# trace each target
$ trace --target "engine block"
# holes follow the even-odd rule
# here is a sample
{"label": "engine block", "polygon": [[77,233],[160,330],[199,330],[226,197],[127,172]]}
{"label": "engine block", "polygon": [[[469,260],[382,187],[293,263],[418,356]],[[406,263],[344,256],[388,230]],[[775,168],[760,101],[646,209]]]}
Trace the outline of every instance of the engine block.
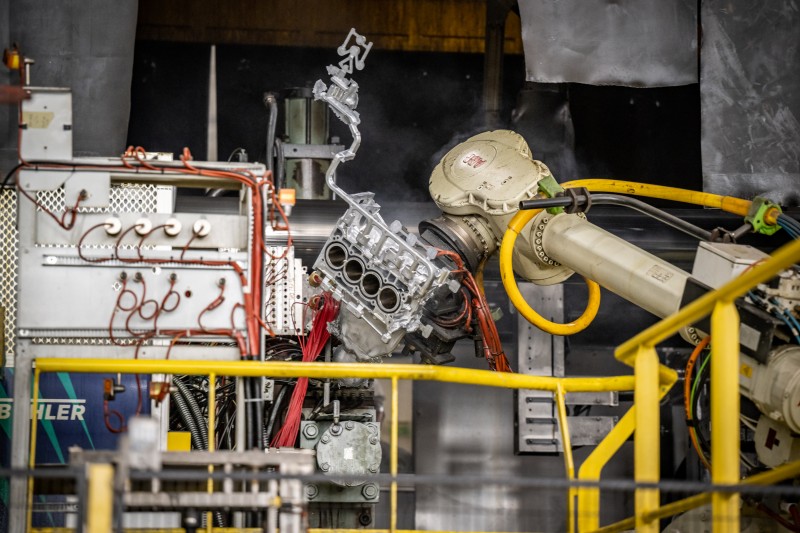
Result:
{"label": "engine block", "polygon": [[[339,220],[314,265],[314,269],[322,276],[322,287],[342,302],[342,316],[340,326],[345,334],[341,336],[347,348],[361,358],[370,358],[390,353],[405,334],[424,327],[420,321],[423,306],[436,289],[447,283],[450,271],[434,263],[436,249],[424,245],[397,220],[388,226],[378,214],[380,206],[374,201],[371,192],[350,196],[354,202]],[[352,316],[369,326],[356,333],[357,322]]]}

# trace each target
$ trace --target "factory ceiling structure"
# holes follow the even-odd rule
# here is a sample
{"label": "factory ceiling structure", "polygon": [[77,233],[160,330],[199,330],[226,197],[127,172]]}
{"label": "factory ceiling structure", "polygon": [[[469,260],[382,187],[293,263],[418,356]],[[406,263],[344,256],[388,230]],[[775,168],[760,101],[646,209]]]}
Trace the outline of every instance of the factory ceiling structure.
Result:
{"label": "factory ceiling structure", "polygon": [[703,532],[800,531],[800,49],[800,11],[793,1],[563,0],[135,1],[0,1],[0,178],[0,530],[12,533],[215,531]]}

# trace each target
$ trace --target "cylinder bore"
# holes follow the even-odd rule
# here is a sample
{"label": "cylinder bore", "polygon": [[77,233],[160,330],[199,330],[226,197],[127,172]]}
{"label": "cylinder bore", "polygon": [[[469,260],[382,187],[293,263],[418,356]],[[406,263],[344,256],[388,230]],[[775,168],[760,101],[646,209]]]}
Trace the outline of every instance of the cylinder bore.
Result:
{"label": "cylinder bore", "polygon": [[327,247],[325,256],[328,264],[332,267],[338,269],[344,265],[347,258],[347,250],[342,245],[333,243]]}
{"label": "cylinder bore", "polygon": [[378,297],[378,304],[381,310],[388,313],[396,311],[399,307],[400,303],[400,297],[397,291],[392,287],[387,286],[380,290]]}
{"label": "cylinder bore", "polygon": [[363,277],[360,283],[360,287],[365,296],[372,297],[376,296],[380,289],[382,284],[380,276],[373,272],[367,272]]}
{"label": "cylinder bore", "polygon": [[360,259],[352,258],[347,260],[344,266],[344,276],[347,281],[354,284],[358,283],[363,277],[365,269],[363,262]]}

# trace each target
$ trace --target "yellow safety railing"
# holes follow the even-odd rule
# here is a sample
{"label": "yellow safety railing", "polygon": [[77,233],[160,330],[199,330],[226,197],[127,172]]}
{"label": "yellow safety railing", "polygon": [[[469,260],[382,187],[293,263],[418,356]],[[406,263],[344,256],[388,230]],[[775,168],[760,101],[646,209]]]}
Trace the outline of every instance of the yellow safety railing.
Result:
{"label": "yellow safety railing", "polygon": [[[663,367],[659,368],[655,346],[683,328],[711,315],[711,333],[714,343],[714,361],[711,372],[711,399],[712,483],[716,485],[736,485],[740,483],[739,468],[739,318],[734,301],[752,288],[772,278],[781,271],[800,261],[800,241],[795,241],[776,251],[770,259],[756,266],[717,290],[710,292],[619,346],[615,352],[616,358],[634,368],[636,381],[634,394],[635,404],[581,466],[577,479],[587,481],[598,481],[603,467],[635,430],[634,455],[636,482],[655,483],[660,480],[659,419],[659,399],[665,393]],[[635,499],[635,517],[599,530],[599,489],[579,487],[578,491],[579,531],[620,531],[635,526],[638,532],[658,532],[659,519],[708,503],[710,497],[701,494],[660,508],[658,490],[653,488],[637,488]],[[712,522],[715,533],[739,531],[739,493],[726,491],[711,493]],[[743,483],[768,484],[796,476],[800,470],[800,463],[793,463],[762,475],[754,476]]]}
{"label": "yellow safety railing", "polygon": [[[41,358],[36,360],[33,388],[33,413],[37,410],[39,385],[41,373],[62,372],[116,374],[161,374],[206,375],[213,384],[217,376],[291,378],[302,377],[319,378],[391,379],[390,460],[390,473],[393,479],[390,488],[390,532],[397,532],[397,488],[398,442],[399,380],[424,380],[514,389],[532,389],[552,392],[555,397],[567,479],[574,481],[574,464],[567,423],[565,395],[569,393],[584,392],[634,391],[634,376],[578,377],[569,378],[528,375],[426,365],[331,363],[220,361],[198,360],[189,361]],[[209,450],[213,450],[215,439],[215,387],[209,387]],[[570,531],[574,531],[575,504],[576,488],[569,488],[568,521]],[[30,467],[34,468],[37,424],[34,416],[31,425]],[[32,507],[33,489],[32,480],[29,484],[29,511]],[[102,531],[103,525],[94,530],[89,523],[89,532]],[[208,491],[213,491],[213,484],[209,480]],[[210,533],[212,521],[209,517],[207,521]],[[311,530],[319,532],[333,530]]]}
{"label": "yellow safety railing", "polygon": [[[213,384],[217,376],[256,377],[358,378],[391,380],[390,473],[395,480],[397,474],[398,418],[398,380],[425,380],[515,389],[534,389],[552,392],[555,397],[567,479],[574,481],[574,466],[566,418],[565,395],[572,392],[634,391],[635,404],[581,465],[577,479],[589,483],[568,489],[568,531],[613,531],[619,531],[635,526],[638,531],[658,531],[658,519],[711,502],[715,531],[739,531],[739,494],[728,491],[698,495],[663,507],[659,506],[659,491],[651,486],[636,488],[635,517],[599,529],[599,488],[590,482],[599,482],[603,467],[635,431],[635,481],[649,485],[659,481],[660,401],[677,379],[676,372],[660,364],[655,346],[681,329],[711,314],[715,361],[711,373],[712,461],[712,483],[730,486],[739,484],[739,396],[738,387],[739,323],[734,301],[756,285],[768,280],[800,260],[800,240],[780,248],[769,260],[756,266],[718,290],[707,294],[618,347],[614,356],[635,369],[633,376],[557,378],[424,365],[265,362],[171,361],[42,358],[36,361],[33,391],[33,413],[37,408],[40,375],[45,372],[207,375]],[[743,483],[767,485],[799,475],[799,461],[753,477]],[[390,490],[390,531],[397,531],[397,483],[393,479]],[[37,418],[32,416],[31,428],[30,467],[34,466]],[[209,447],[214,448],[214,409],[209,410]],[[216,401],[214,387],[209,387],[209,406]],[[29,510],[32,506],[33,490],[32,479],[29,485]]]}

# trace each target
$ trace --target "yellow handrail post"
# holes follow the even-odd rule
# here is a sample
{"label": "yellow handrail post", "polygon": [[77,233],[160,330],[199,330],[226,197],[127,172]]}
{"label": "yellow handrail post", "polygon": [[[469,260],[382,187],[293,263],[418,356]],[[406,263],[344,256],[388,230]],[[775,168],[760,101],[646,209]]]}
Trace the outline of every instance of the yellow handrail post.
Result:
{"label": "yellow handrail post", "polygon": [[113,465],[100,463],[90,463],[86,465],[88,480],[88,494],[87,525],[86,532],[91,533],[106,533],[112,531],[113,511],[113,498],[114,492],[113,488],[114,470]]}
{"label": "yellow handrail post", "polygon": [[[711,325],[713,348],[711,364],[711,435],[712,453],[711,457],[712,481],[716,484],[738,484],[740,476],[739,464],[740,432],[739,416],[740,408],[740,400],[738,384],[739,354],[739,316],[734,304],[729,301],[719,301],[714,308],[711,319]],[[739,532],[739,511],[740,497],[738,493],[725,493],[715,492],[712,496],[712,523],[714,532]]]}
{"label": "yellow handrail post", "polygon": [[392,477],[390,497],[390,531],[393,533],[397,530],[397,483],[396,478],[398,471],[398,436],[399,404],[398,378],[394,376],[391,382],[391,410],[390,451],[390,473]]}
{"label": "yellow handrail post", "polygon": [[[571,482],[574,480],[574,475],[575,469],[567,418],[565,395],[562,384],[558,384],[556,394],[556,401],[558,413],[558,421],[561,437],[562,446],[565,460],[565,467],[567,480]],[[567,514],[568,532],[574,533],[575,529],[574,509],[575,503],[575,488],[571,487],[568,489]]]}
{"label": "yellow handrail post", "polygon": [[[635,424],[635,406],[632,406],[614,427],[583,462],[579,470],[578,480],[599,482],[602,469],[634,432]],[[600,512],[600,490],[595,487],[582,486],[578,488],[578,532],[592,531],[599,528]]]}
{"label": "yellow handrail post", "polygon": [[[658,483],[660,473],[660,405],[659,360],[655,348],[651,346],[640,346],[635,361],[635,374],[636,380],[634,394],[636,405],[636,424],[634,448],[635,479],[637,483]],[[649,521],[645,519],[645,514],[659,507],[659,491],[655,489],[647,489],[637,488],[635,498],[636,523],[637,531],[647,533],[658,533],[658,521]]]}
{"label": "yellow handrail post", "polygon": [[[29,457],[29,469],[34,470],[36,462],[37,433],[38,423],[38,412],[41,372],[38,367],[34,369],[34,376],[32,394],[31,421]],[[28,491],[27,498],[28,502],[27,525],[28,528],[32,527],[32,516],[34,493],[34,481],[33,477],[28,477]]]}

